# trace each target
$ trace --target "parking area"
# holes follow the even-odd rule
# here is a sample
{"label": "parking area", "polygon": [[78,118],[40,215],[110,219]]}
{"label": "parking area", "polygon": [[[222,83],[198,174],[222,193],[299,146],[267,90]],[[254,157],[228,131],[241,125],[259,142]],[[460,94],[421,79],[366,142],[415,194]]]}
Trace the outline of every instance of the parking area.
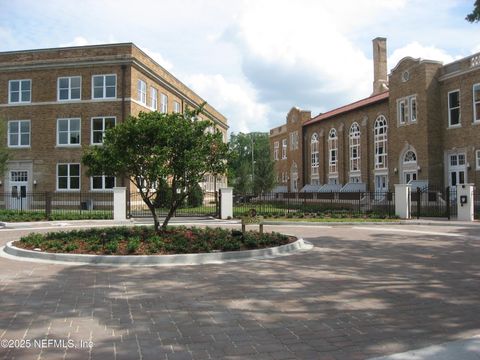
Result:
{"label": "parking area", "polygon": [[[316,246],[310,252],[267,260],[183,267],[114,267],[43,264],[0,258],[0,340],[38,340],[35,347],[0,348],[0,358],[11,359],[327,359],[366,359],[469,337],[480,334],[480,226],[389,225],[295,226],[266,226],[266,231],[277,231],[301,236]],[[0,246],[31,231],[0,229]],[[65,342],[40,343],[41,339],[57,339]]]}

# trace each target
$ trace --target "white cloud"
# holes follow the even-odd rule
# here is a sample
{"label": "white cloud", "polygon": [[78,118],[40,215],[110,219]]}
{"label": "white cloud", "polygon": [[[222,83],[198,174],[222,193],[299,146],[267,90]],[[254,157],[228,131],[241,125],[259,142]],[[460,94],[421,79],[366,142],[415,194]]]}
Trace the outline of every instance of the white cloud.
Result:
{"label": "white cloud", "polygon": [[76,36],[72,41],[66,43],[60,44],[61,47],[80,46],[90,45],[91,43],[84,37],[80,36]]}
{"label": "white cloud", "polygon": [[240,85],[241,82],[229,82],[221,75],[215,75],[198,74],[188,77],[186,83],[206,101],[227,117],[231,132],[268,131],[268,126],[267,117],[269,110],[268,106],[257,102],[254,91],[248,85],[244,84]]}
{"label": "white cloud", "polygon": [[456,60],[462,57],[461,55],[453,56],[449,54],[444,50],[433,46],[425,46],[415,41],[395,50],[388,58],[388,64],[390,69],[394,68],[401,59],[408,56],[413,58],[417,58],[440,61],[446,64]]}
{"label": "white cloud", "polygon": [[173,63],[168,60],[164,58],[160,52],[154,51],[148,48],[142,48],[143,52],[144,51],[159,64],[166,69],[170,71],[173,67]]}

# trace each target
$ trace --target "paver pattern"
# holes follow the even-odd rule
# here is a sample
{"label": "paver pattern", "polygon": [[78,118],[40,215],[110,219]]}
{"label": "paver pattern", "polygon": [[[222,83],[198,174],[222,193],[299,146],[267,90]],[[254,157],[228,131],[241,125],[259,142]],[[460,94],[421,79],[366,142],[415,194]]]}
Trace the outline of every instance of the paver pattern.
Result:
{"label": "paver pattern", "polygon": [[[361,359],[399,352],[480,334],[480,228],[409,226],[388,226],[392,228],[423,232],[383,231],[381,226],[373,230],[343,226],[330,228],[314,227],[275,227],[274,230],[302,236],[316,246],[311,252],[263,261],[181,267],[127,267],[72,266],[15,261],[0,258],[0,339],[72,339],[77,346],[80,340],[93,340],[93,348],[52,347],[21,349],[0,349],[0,359],[314,359]],[[0,231],[0,245],[29,232],[4,232]],[[463,236],[444,236],[446,232]],[[428,231],[439,233],[432,236]]]}

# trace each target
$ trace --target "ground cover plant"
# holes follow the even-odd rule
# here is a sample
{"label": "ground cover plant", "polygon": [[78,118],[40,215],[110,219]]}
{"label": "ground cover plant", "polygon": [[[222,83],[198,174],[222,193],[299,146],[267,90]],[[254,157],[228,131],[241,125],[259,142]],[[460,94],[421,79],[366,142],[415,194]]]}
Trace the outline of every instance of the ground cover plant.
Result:
{"label": "ground cover plant", "polygon": [[172,227],[160,232],[156,232],[153,227],[118,227],[52,232],[44,234],[32,233],[15,242],[14,245],[25,249],[40,249],[45,252],[120,255],[135,255],[203,253],[222,251],[232,251],[265,248],[287,244],[296,240],[296,238],[278,233],[261,233],[250,231],[243,233],[237,230],[231,230],[216,228],[200,228]]}
{"label": "ground cover plant", "polygon": [[61,220],[100,220],[113,219],[112,211],[92,210],[85,211],[71,210],[53,210],[48,218],[45,211],[36,211],[34,210],[28,211],[8,210],[2,209],[0,212],[0,221],[9,222],[25,222],[38,221]]}

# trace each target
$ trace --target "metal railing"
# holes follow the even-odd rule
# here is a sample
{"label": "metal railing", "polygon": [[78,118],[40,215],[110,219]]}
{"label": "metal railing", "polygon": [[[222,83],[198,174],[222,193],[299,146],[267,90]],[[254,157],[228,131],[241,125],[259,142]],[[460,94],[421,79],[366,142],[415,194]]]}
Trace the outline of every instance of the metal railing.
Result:
{"label": "metal railing", "polygon": [[234,218],[249,213],[253,208],[258,215],[278,217],[287,217],[304,214],[329,214],[342,215],[346,217],[365,215],[369,214],[384,217],[391,217],[395,215],[395,201],[393,192],[321,192],[317,193],[272,193],[257,195],[259,194],[240,194],[234,195],[234,203],[233,208]]}
{"label": "metal railing", "polygon": [[444,217],[450,219],[457,216],[456,195],[456,187],[448,187],[444,189],[431,186],[428,187],[412,189],[411,194],[411,204],[412,216],[417,218],[424,217]]}
{"label": "metal railing", "polygon": [[24,193],[20,194],[0,193],[0,220],[5,219],[20,213],[34,215],[48,219],[109,219],[113,218],[113,192],[36,192],[34,193]]}

